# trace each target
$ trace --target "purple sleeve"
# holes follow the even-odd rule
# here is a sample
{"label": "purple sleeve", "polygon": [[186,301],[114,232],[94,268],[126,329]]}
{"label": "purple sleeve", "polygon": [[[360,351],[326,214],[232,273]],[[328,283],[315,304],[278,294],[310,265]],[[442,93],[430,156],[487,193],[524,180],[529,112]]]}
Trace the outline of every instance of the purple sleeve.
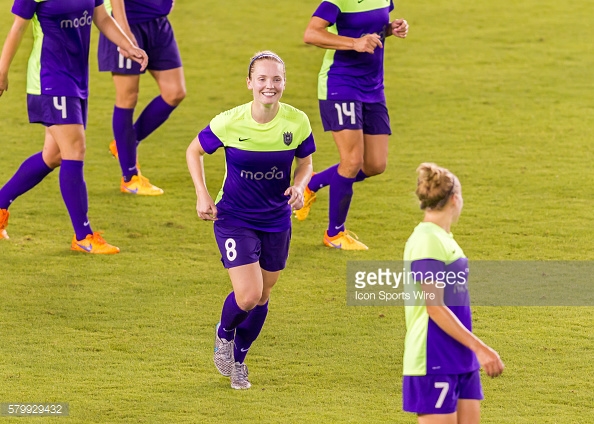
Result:
{"label": "purple sleeve", "polygon": [[104,4],[104,0],[95,0],[95,7],[97,7],[103,4]]}
{"label": "purple sleeve", "polygon": [[[425,281],[426,277],[433,281],[435,275],[440,272],[445,272],[446,266],[444,262],[438,260],[432,259],[422,259],[420,260],[416,260],[411,262],[411,272],[419,274],[415,274],[415,277],[420,274],[421,281]],[[415,278],[417,282],[420,280]]]}
{"label": "purple sleeve", "polygon": [[390,1],[390,6],[389,11],[391,12],[393,11],[395,7],[393,1],[393,0]]}
{"label": "purple sleeve", "polygon": [[211,154],[215,152],[218,148],[223,147],[223,143],[221,141],[212,131],[209,125],[198,134],[199,141],[203,149],[207,154]]}
{"label": "purple sleeve", "polygon": [[33,0],[15,0],[12,9],[12,13],[24,19],[29,20],[33,17],[36,11],[37,7],[39,3]]}
{"label": "purple sleeve", "polygon": [[313,15],[314,16],[318,17],[327,21],[332,25],[335,24],[339,14],[340,14],[340,10],[338,6],[327,1],[323,1],[316,10]]}
{"label": "purple sleeve", "polygon": [[304,158],[312,154],[316,151],[316,148],[314,140],[313,133],[309,133],[311,134],[299,145],[295,151],[295,156],[299,158]]}

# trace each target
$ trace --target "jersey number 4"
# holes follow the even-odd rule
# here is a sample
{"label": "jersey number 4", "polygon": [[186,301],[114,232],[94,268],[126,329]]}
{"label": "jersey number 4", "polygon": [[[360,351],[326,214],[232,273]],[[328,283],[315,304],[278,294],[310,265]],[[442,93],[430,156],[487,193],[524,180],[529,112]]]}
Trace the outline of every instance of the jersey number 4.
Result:
{"label": "jersey number 4", "polygon": [[344,125],[344,117],[350,117],[350,121],[352,125],[356,125],[355,104],[354,102],[346,103],[346,102],[341,104],[335,103],[335,107],[337,111],[338,120],[340,126]]}
{"label": "jersey number 4", "polygon": [[66,97],[64,96],[59,97],[54,95],[53,100],[53,106],[54,106],[56,110],[61,111],[62,120],[67,118],[67,116]]}

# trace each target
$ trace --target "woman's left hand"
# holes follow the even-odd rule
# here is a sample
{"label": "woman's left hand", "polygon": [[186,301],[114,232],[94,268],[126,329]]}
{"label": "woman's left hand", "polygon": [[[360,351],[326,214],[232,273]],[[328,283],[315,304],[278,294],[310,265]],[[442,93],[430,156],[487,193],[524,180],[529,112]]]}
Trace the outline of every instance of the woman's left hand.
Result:
{"label": "woman's left hand", "polygon": [[391,30],[393,35],[400,38],[406,38],[408,31],[409,27],[407,21],[404,19],[396,19],[390,23]]}
{"label": "woman's left hand", "polygon": [[288,204],[295,210],[298,210],[302,208],[304,203],[304,199],[303,190],[295,186],[290,186],[284,193],[285,196],[289,196]]}
{"label": "woman's left hand", "polygon": [[130,59],[140,64],[141,66],[141,72],[145,69],[148,64],[148,57],[145,51],[134,45],[132,45],[131,48],[127,49],[118,46],[118,50],[126,59]]}

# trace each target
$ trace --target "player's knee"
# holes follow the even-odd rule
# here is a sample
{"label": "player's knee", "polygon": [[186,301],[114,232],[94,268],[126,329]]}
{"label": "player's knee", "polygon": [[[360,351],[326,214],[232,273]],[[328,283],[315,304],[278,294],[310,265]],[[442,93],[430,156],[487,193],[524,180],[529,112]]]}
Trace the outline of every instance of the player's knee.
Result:
{"label": "player's knee", "polygon": [[116,105],[121,108],[132,109],[136,107],[138,100],[139,95],[138,92],[130,91],[132,92],[117,93],[116,98]]}
{"label": "player's knee", "polygon": [[49,153],[44,152],[43,155],[43,160],[44,162],[49,168],[54,169],[60,166],[61,164],[61,156],[59,152],[49,154]]}
{"label": "player's knee", "polygon": [[339,174],[349,178],[352,178],[356,176],[363,165],[363,157],[353,156],[355,157],[350,157],[340,161],[338,172],[339,170]]}
{"label": "player's knee", "polygon": [[185,87],[178,87],[173,90],[169,90],[163,93],[162,96],[166,103],[172,106],[177,106],[183,101],[186,96],[186,91]]}
{"label": "player's knee", "polygon": [[363,168],[362,168],[364,173],[369,177],[375,176],[383,173],[386,169],[387,165],[387,161],[382,161],[380,162],[368,164],[364,164]]}
{"label": "player's knee", "polygon": [[77,143],[71,150],[71,156],[76,160],[84,160],[86,152],[86,147],[84,143]]}
{"label": "player's knee", "polygon": [[60,151],[60,155],[62,159],[71,160],[83,161],[85,157],[86,150],[86,146],[84,140],[78,140],[65,147]]}
{"label": "player's knee", "polygon": [[235,292],[236,303],[241,309],[245,311],[249,311],[253,309],[257,305],[260,300],[262,294],[254,291],[251,292],[239,294]]}

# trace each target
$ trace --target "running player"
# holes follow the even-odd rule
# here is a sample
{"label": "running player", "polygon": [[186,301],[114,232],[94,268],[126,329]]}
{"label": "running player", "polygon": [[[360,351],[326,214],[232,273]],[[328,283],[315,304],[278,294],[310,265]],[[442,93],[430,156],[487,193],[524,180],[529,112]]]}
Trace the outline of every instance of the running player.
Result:
{"label": "running player", "polygon": [[134,124],[133,119],[134,111],[138,100],[140,75],[145,72],[139,65],[125,58],[118,50],[116,45],[104,36],[100,36],[98,51],[99,70],[111,72],[116,91],[116,97],[112,121],[114,138],[110,145],[110,151],[119,161],[122,173],[120,189],[123,193],[154,196],[163,194],[163,190],[150,183],[148,179],[141,174],[137,166],[137,148],[140,142],[162,125],[184,98],[186,93],[183,68],[178,48],[171,25],[167,17],[173,8],[174,0],[116,0],[105,0],[106,7],[130,38],[146,51],[149,57],[149,62],[147,68],[157,83],[161,94],[154,98],[141,113]]}
{"label": "running player", "polygon": [[[256,54],[251,60],[248,68],[247,87],[252,91],[253,101],[220,114],[194,139],[187,151],[188,166],[196,188],[198,216],[204,220],[214,221],[214,231],[224,267],[228,269],[233,289],[224,302],[220,324],[216,328],[214,362],[220,373],[231,378],[231,387],[235,389],[247,389],[251,386],[244,360],[248,350],[261,331],[267,314],[270,292],[286,263],[291,235],[291,208],[298,209],[303,206],[303,191],[312,172],[311,154],[316,150],[308,117],[299,110],[280,102],[285,86],[285,66],[281,58],[268,50]],[[213,153],[222,146],[225,150],[226,174],[224,182],[215,204],[207,191],[204,180],[203,155]],[[296,163],[293,186],[291,184],[291,169],[294,159]]]}
{"label": "running player", "polygon": [[491,378],[503,373],[504,366],[498,354],[473,334],[469,294],[467,289],[468,273],[468,260],[450,232],[451,225],[456,223],[461,213],[463,202],[460,181],[451,172],[432,163],[422,163],[417,170],[419,174],[416,193],[420,201],[420,208],[425,211],[424,220],[417,226],[407,242],[404,253],[405,268],[413,283],[405,286],[415,300],[414,291],[428,294],[426,302],[419,302],[405,306],[407,332],[405,340],[403,382],[403,410],[417,414],[419,424],[454,424],[459,423],[478,424],[480,420],[480,401],[483,397],[479,371],[480,366]]}
{"label": "running player", "polygon": [[331,130],[340,155],[340,163],[314,175],[306,188],[304,208],[296,212],[296,216],[300,221],[306,218],[316,197],[315,192],[330,184],[329,223],[323,239],[325,246],[347,250],[367,250],[367,246],[354,238],[344,227],[353,194],[353,184],[375,175],[381,174],[386,168],[388,152],[388,137],[391,133],[389,118],[385,100],[383,80],[384,44],[386,36],[394,35],[404,39],[408,31],[408,23],[402,19],[389,21],[389,15],[394,7],[392,0],[368,0],[364,2],[353,0],[324,0],[318,7],[310,21],[304,36],[304,42],[327,49],[318,80],[318,94],[321,117],[325,132]]}
{"label": "running player", "polygon": [[105,242],[99,233],[92,231],[87,215],[88,209],[88,196],[83,174],[83,163],[85,152],[85,130],[87,119],[88,75],[88,60],[92,22],[108,37],[118,45],[123,55],[145,67],[148,60],[145,52],[134,45],[107,13],[103,5],[103,0],[69,0],[57,1],[15,0],[12,9],[15,19],[0,56],[0,96],[8,87],[8,71],[29,22],[33,18],[34,43],[28,66],[27,91],[28,114],[31,123],[41,123],[46,127],[43,151],[36,154],[25,160],[16,173],[0,190],[0,238],[8,238],[6,231],[9,215],[8,208],[16,198],[36,186],[55,168],[60,166],[60,188],[75,231],[71,246],[72,250],[90,253],[107,254],[119,253],[119,249]]}

